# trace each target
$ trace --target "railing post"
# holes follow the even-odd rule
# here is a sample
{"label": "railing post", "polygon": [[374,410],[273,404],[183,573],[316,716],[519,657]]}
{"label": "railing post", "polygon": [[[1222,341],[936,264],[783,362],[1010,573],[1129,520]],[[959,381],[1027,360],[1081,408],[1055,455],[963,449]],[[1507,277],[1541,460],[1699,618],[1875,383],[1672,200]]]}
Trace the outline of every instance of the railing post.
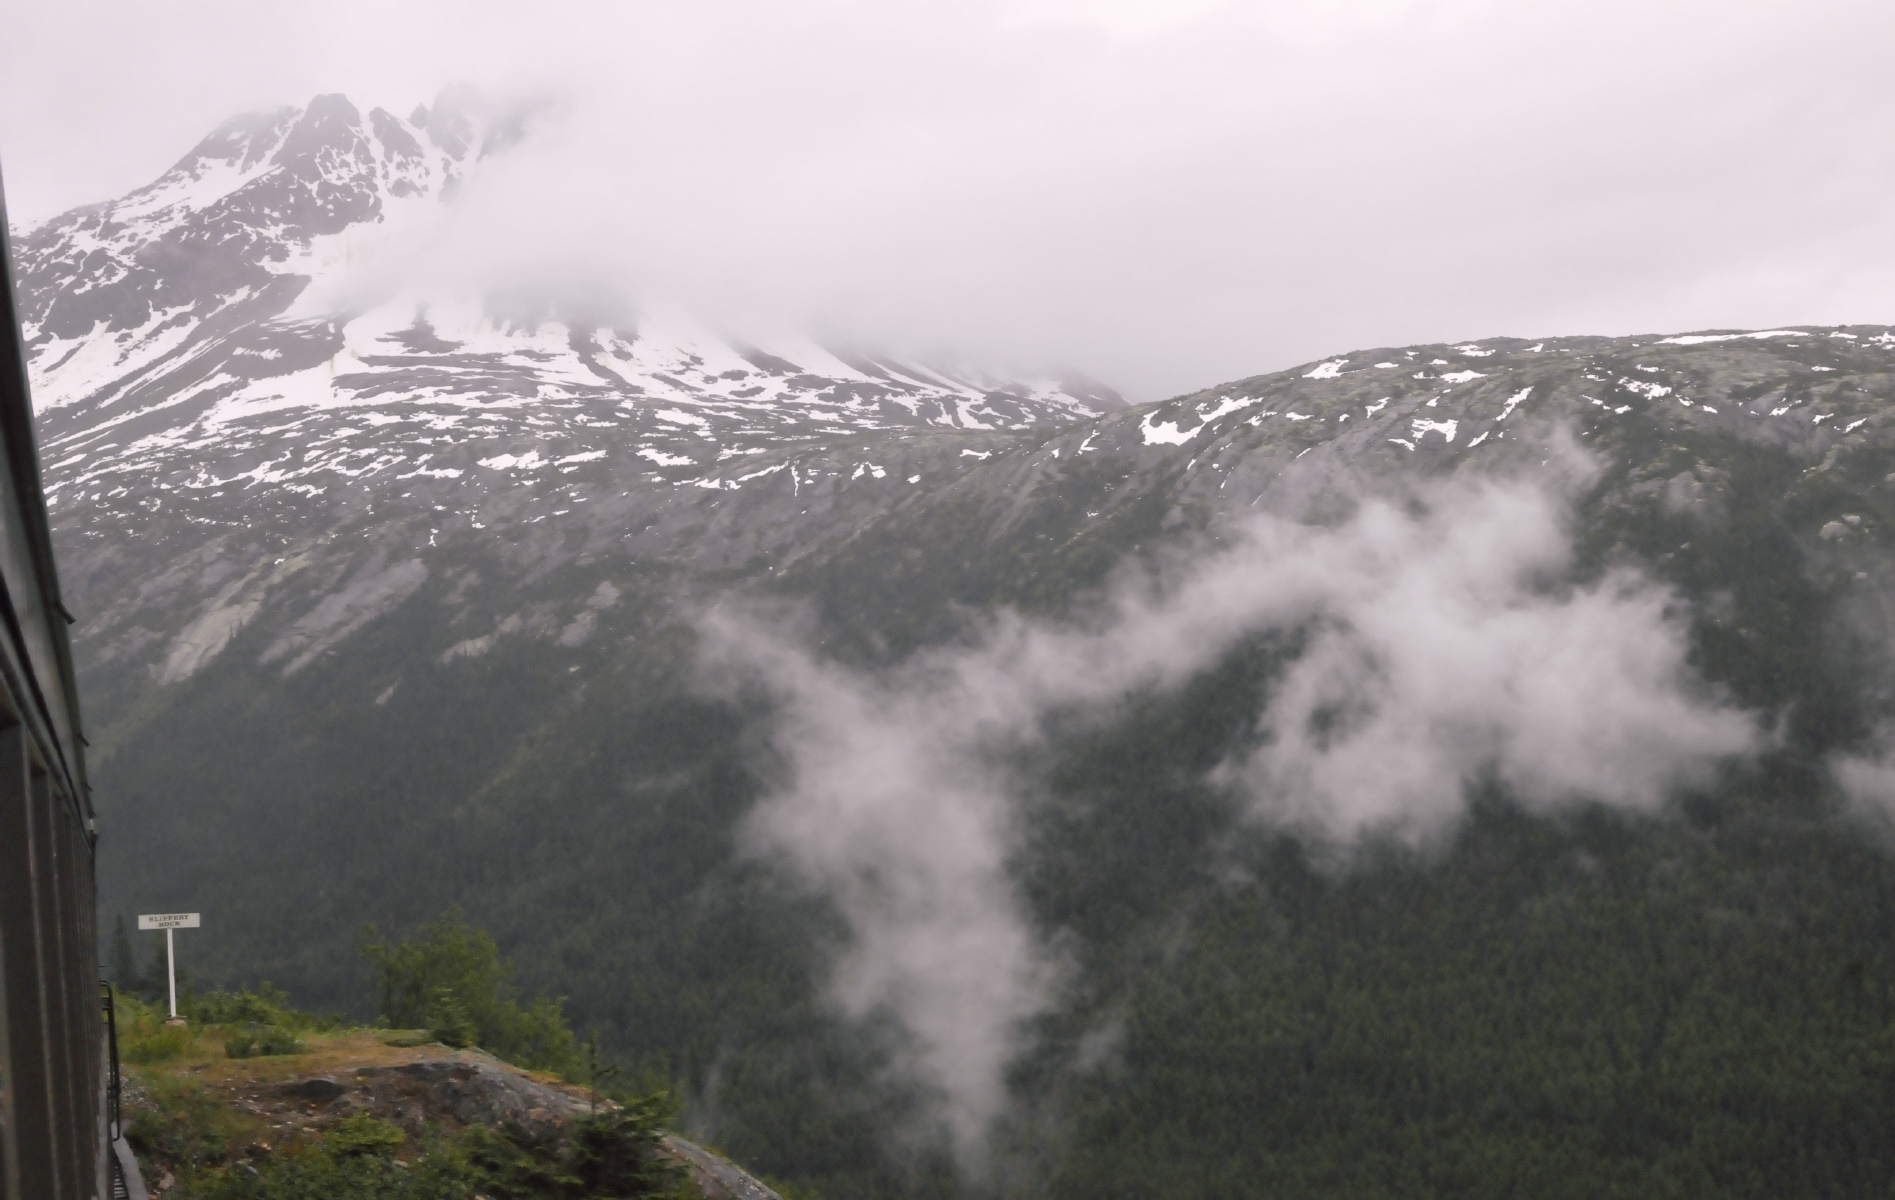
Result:
{"label": "railing post", "polygon": [[29,795],[39,836],[36,847],[41,914],[45,932],[42,944],[42,961],[47,974],[45,981],[46,1024],[50,1050],[51,1091],[55,1108],[55,1152],[61,1156],[60,1175],[70,1197],[84,1196],[85,1172],[80,1137],[85,1121],[80,1118],[90,1088],[76,1069],[75,1054],[79,1030],[74,1026],[72,1001],[75,937],[70,877],[75,866],[69,853],[68,814],[60,810],[45,773],[29,762]]}
{"label": "railing post", "polygon": [[[12,1063],[11,1042],[7,1021],[6,957],[5,946],[8,931],[0,921],[0,1199],[19,1200],[23,1196],[19,1176],[19,1150],[16,1138],[16,1111],[18,1096]],[[6,853],[4,846],[0,846],[0,871],[7,870],[11,862]],[[0,904],[4,903],[4,897],[0,895]]]}

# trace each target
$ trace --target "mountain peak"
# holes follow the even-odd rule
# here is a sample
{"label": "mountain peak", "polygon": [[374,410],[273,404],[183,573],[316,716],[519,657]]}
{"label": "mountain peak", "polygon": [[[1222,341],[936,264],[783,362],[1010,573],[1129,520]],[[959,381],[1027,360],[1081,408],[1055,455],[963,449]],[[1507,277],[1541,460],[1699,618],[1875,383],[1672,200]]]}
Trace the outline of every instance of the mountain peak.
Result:
{"label": "mountain peak", "polygon": [[417,107],[415,126],[424,127],[432,143],[457,158],[464,157],[476,141],[480,123],[478,119],[487,109],[485,96],[478,88],[466,83],[452,83],[443,88],[431,107]]}
{"label": "mountain peak", "polygon": [[241,114],[226,121],[206,137],[151,186],[155,187],[171,176],[180,175],[195,179],[201,178],[212,167],[229,167],[244,171],[256,167],[281,143],[284,133],[300,111],[292,106],[283,106],[270,110]]}
{"label": "mountain peak", "polygon": [[[391,202],[443,194],[460,173],[459,156],[422,140],[418,131],[378,109],[367,122],[347,96],[316,96],[307,106],[241,115],[222,124],[160,178],[120,199],[72,210],[34,229],[18,243],[23,322],[30,353],[41,367],[56,364],[108,334],[120,351],[109,366],[87,358],[88,367],[139,367],[181,348],[193,329],[225,312],[224,323],[280,314],[309,280],[291,278],[285,268],[320,239],[381,220]],[[84,384],[53,384],[41,403],[63,404],[84,397]]]}
{"label": "mountain peak", "polygon": [[335,94],[225,122],[161,178],[124,198],[63,214],[21,240],[18,276],[37,405],[49,452],[85,463],[88,476],[197,474],[231,454],[255,467],[303,458],[311,446],[355,447],[360,436],[380,445],[384,466],[461,474],[470,468],[437,463],[450,441],[456,463],[586,461],[611,451],[677,475],[792,442],[903,428],[998,430],[1069,424],[1124,405],[1111,388],[1068,372],[1023,378],[782,336],[744,345],[680,317],[612,315],[584,296],[552,294],[526,306],[505,295],[460,294],[383,272],[363,287],[362,267],[403,260],[477,159],[525,135],[527,108],[498,109],[474,89],[456,84],[404,119]]}

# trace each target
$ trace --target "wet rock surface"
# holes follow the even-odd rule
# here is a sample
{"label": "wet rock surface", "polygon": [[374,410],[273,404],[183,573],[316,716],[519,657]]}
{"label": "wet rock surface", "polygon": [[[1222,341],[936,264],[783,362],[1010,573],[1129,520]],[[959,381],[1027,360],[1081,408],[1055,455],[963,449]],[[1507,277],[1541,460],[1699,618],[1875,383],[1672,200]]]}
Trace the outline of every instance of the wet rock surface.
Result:
{"label": "wet rock surface", "polygon": [[319,1104],[325,1104],[339,1097],[346,1089],[334,1079],[326,1076],[316,1076],[286,1085],[283,1089],[285,1095]]}
{"label": "wet rock surface", "polygon": [[588,1105],[552,1084],[539,1082],[490,1060],[463,1052],[451,1058],[426,1060],[394,1067],[362,1067],[353,1076],[367,1094],[394,1093],[425,1114],[449,1119],[457,1125],[519,1126],[540,1134],[548,1133],[568,1119],[585,1111]]}
{"label": "wet rock surface", "polygon": [[673,1135],[664,1138],[663,1145],[689,1172],[693,1181],[706,1200],[781,1200],[779,1194],[726,1160],[682,1138]]}

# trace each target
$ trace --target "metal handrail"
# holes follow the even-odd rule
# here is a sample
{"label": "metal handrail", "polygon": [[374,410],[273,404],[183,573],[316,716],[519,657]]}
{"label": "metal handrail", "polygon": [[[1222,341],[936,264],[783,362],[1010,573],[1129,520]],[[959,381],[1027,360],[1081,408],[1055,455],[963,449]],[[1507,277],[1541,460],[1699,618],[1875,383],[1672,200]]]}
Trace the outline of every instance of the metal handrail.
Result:
{"label": "metal handrail", "polygon": [[107,1041],[109,1066],[109,1082],[106,1100],[106,1109],[109,1140],[116,1141],[121,1137],[121,1083],[120,1060],[116,1031],[114,993],[110,982],[102,980],[100,984],[103,1022]]}

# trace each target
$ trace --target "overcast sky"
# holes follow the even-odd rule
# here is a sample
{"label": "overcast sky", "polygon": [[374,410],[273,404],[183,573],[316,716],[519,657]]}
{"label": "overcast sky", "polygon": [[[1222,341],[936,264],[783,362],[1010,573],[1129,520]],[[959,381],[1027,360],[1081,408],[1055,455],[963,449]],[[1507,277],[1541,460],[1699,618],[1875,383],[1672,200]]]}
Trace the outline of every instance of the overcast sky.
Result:
{"label": "overcast sky", "polygon": [[1147,399],[1360,348],[1432,340],[1895,320],[1895,70],[1895,4],[1885,0],[1067,0],[612,3],[113,3],[0,0],[0,159],[16,224],[124,192],[155,177],[226,116],[335,90],[404,113],[452,79],[550,104],[533,148],[485,190],[459,252],[674,302],[730,327],[797,326],[835,337],[1021,365],[1070,364]]}

